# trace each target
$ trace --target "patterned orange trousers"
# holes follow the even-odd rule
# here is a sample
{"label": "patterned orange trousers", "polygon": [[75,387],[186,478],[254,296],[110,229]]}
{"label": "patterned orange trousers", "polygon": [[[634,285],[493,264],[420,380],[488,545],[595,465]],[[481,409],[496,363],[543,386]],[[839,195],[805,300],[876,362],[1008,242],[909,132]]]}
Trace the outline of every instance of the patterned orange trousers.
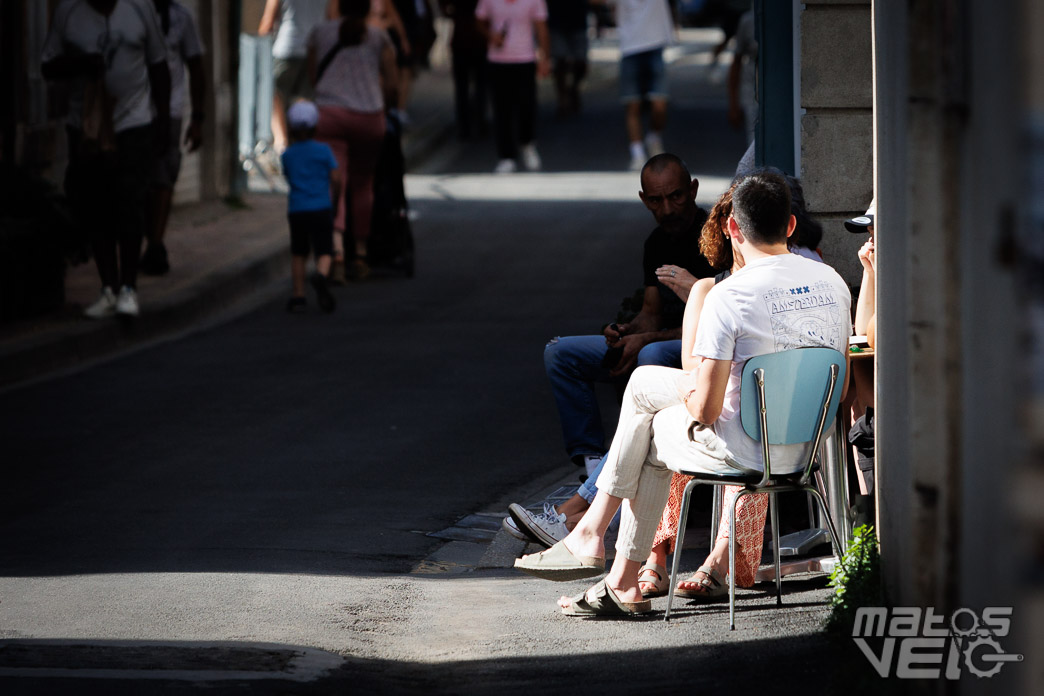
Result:
{"label": "patterned orange trousers", "polygon": [[[753,586],[760,563],[763,549],[764,531],[769,500],[768,494],[745,495],[738,503],[736,513],[736,586],[749,587]],[[683,491],[691,477],[676,473],[672,477],[669,498],[660,521],[653,543],[654,548],[666,541],[668,554],[674,550]],[[737,494],[743,489],[739,486],[725,486],[716,542],[728,539],[730,534],[729,521],[729,511]]]}

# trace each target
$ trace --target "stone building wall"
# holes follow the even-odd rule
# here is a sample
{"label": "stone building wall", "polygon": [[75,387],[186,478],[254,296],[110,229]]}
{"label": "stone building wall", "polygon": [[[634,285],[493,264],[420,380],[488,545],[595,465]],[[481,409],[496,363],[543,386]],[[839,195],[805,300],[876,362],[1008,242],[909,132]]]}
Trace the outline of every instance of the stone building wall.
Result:
{"label": "stone building wall", "polygon": [[842,225],[843,220],[864,212],[873,195],[873,89],[871,3],[867,0],[808,0],[800,16],[800,108],[801,176],[809,209],[823,224],[825,232],[821,247],[825,260],[836,268],[850,285],[859,286],[861,270],[856,253],[866,237],[848,233]]}

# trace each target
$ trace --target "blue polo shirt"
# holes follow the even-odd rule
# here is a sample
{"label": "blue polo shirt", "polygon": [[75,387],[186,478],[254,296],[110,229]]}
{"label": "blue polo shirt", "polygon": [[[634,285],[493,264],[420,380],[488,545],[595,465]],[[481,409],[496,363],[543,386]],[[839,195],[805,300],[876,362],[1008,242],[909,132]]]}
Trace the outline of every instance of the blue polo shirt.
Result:
{"label": "blue polo shirt", "polygon": [[290,144],[281,156],[283,171],[289,185],[288,209],[289,213],[329,209],[333,207],[330,196],[330,172],[338,166],[331,149],[325,144],[311,139]]}

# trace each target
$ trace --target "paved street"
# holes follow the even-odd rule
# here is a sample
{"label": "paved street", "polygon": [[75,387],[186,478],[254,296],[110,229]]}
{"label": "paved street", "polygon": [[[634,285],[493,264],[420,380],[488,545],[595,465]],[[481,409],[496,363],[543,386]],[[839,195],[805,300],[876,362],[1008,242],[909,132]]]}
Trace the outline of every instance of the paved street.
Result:
{"label": "paved street", "polygon": [[[491,177],[496,157],[491,138],[445,145],[407,179],[419,260],[415,279],[379,270],[371,280],[338,290],[336,314],[287,315],[277,290],[263,289],[272,300],[238,319],[130,352],[73,373],[2,391],[4,483],[0,491],[0,689],[1,693],[244,693],[487,693],[560,688],[568,693],[679,692],[713,688],[741,694],[765,691],[767,669],[798,666],[792,689],[837,691],[848,673],[837,666],[848,653],[819,631],[829,593],[823,575],[788,578],[781,611],[763,585],[742,594],[737,631],[730,634],[724,607],[684,605],[669,625],[662,622],[663,599],[648,621],[573,621],[555,613],[555,598],[583,590],[583,581],[556,585],[526,577],[506,567],[522,547],[496,531],[507,502],[533,500],[576,476],[564,453],[540,354],[546,341],[557,334],[593,333],[614,316],[620,300],[641,285],[640,251],[653,220],[637,199],[638,174],[626,171],[627,151],[608,48],[577,120],[556,122],[548,84],[542,93],[538,140],[545,173]],[[685,158],[701,182],[700,202],[707,207],[727,184],[746,143],[726,125],[724,85],[705,64],[713,36],[697,33],[671,56],[675,89],[666,145]],[[696,548],[685,555],[688,569],[702,557]]]}

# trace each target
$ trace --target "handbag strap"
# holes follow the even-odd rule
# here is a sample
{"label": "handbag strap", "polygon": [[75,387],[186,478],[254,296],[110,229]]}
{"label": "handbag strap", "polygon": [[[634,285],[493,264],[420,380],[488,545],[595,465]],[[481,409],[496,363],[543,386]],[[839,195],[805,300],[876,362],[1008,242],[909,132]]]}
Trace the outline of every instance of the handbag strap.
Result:
{"label": "handbag strap", "polygon": [[338,38],[338,41],[324,56],[318,65],[316,73],[315,84],[317,85],[331,62],[336,55],[345,45]]}

